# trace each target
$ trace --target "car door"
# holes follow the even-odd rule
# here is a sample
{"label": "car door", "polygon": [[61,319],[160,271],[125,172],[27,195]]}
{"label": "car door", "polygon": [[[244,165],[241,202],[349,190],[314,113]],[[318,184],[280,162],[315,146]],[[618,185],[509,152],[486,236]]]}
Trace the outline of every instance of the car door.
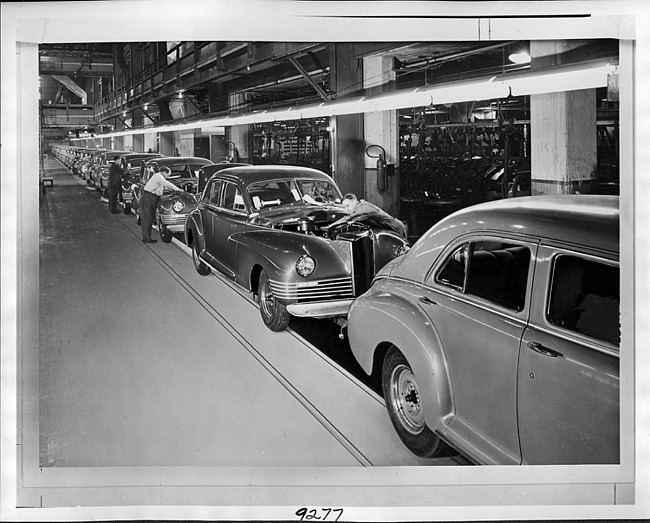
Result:
{"label": "car door", "polygon": [[199,208],[203,228],[205,247],[207,254],[214,257],[215,251],[213,228],[213,217],[219,210],[223,181],[219,179],[212,179],[204,190]]}
{"label": "car door", "polygon": [[617,261],[542,245],[533,295],[538,297],[533,303],[529,326],[524,333],[520,360],[518,398],[519,428],[523,461],[530,464],[572,464],[619,463],[620,448],[619,421],[619,269]]}
{"label": "car door", "polygon": [[247,218],[247,214],[243,198],[239,189],[234,182],[224,181],[220,199],[220,204],[217,211],[212,214],[212,232],[213,258],[215,268],[232,279],[236,279],[238,236],[245,231]]}
{"label": "car door", "polygon": [[448,436],[477,460],[484,463],[520,463],[520,455],[517,428],[517,375],[520,341],[526,325],[529,305],[528,294],[531,283],[535,244],[489,236],[475,236],[458,241],[448,249],[440,264],[427,277],[419,303],[427,314],[443,348],[451,381],[454,415],[447,428]]}

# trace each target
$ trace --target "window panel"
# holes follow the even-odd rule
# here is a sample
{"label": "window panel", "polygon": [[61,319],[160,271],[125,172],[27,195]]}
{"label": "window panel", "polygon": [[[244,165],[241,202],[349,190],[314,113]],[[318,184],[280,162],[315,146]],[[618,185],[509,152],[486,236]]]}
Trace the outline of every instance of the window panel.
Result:
{"label": "window panel", "polygon": [[618,267],[604,263],[581,258],[576,256],[563,255],[557,257],[554,264],[550,299],[547,318],[550,323],[563,328],[618,345],[620,338],[620,276]]}
{"label": "window panel", "polygon": [[481,298],[518,312],[524,309],[530,261],[530,252],[529,247],[497,241],[481,241],[465,244],[454,251],[438,273],[436,279],[437,283],[450,286],[467,294]]}

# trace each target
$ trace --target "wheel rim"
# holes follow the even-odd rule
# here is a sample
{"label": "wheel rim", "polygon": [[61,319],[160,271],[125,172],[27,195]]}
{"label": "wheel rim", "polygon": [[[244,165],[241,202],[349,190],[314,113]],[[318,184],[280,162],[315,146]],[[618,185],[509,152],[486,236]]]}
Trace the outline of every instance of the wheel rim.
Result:
{"label": "wheel rim", "polygon": [[425,424],[419,388],[411,369],[406,365],[401,364],[394,369],[391,377],[390,396],[389,400],[403,427],[412,434],[419,434],[423,429]]}
{"label": "wheel rim", "polygon": [[193,257],[194,264],[197,269],[201,267],[201,261],[200,261],[197,247],[196,242],[195,242],[192,249]]}
{"label": "wheel rim", "polygon": [[260,294],[260,306],[264,314],[268,317],[272,317],[275,306],[275,300],[269,283],[266,279],[261,287]]}

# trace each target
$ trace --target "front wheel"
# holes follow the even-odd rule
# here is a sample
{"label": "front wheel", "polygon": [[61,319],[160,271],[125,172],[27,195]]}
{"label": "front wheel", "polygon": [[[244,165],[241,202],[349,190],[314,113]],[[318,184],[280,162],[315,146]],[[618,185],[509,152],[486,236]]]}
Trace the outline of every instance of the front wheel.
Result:
{"label": "front wheel", "polygon": [[258,293],[260,308],[260,312],[265,325],[271,330],[277,332],[285,330],[289,324],[290,316],[286,308],[283,304],[279,303],[273,294],[269,279],[266,272],[262,271],[259,278],[258,289]]}
{"label": "front wheel", "polygon": [[198,247],[197,243],[195,240],[192,245],[192,255],[194,266],[196,270],[199,274],[204,276],[209,274],[211,272],[209,266],[202,261],[199,256]]}
{"label": "front wheel", "polygon": [[161,240],[165,243],[170,243],[172,240],[173,236],[172,232],[161,224],[159,226],[159,231],[161,238]]}
{"label": "front wheel", "polygon": [[417,381],[409,363],[401,352],[394,346],[389,349],[384,360],[382,371],[382,382],[383,392],[387,408],[391,421],[401,440],[410,451],[419,457],[428,458],[434,457],[441,449],[441,439],[425,424],[424,409]]}

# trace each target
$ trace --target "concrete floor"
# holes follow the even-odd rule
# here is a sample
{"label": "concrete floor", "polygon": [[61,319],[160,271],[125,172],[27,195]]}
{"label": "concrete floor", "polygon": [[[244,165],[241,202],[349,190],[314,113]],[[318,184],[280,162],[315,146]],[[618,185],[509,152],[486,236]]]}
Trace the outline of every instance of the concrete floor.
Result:
{"label": "concrete floor", "polygon": [[290,330],[275,334],[264,327],[255,304],[230,283],[217,276],[199,277],[182,244],[143,244],[134,215],[110,214],[96,191],[90,189],[56,160],[45,159],[45,174],[55,179],[53,187],[48,187],[40,202],[40,230],[38,398],[39,467],[220,466],[335,466],[456,465],[453,457],[421,461],[404,448],[392,428],[382,399]]}

